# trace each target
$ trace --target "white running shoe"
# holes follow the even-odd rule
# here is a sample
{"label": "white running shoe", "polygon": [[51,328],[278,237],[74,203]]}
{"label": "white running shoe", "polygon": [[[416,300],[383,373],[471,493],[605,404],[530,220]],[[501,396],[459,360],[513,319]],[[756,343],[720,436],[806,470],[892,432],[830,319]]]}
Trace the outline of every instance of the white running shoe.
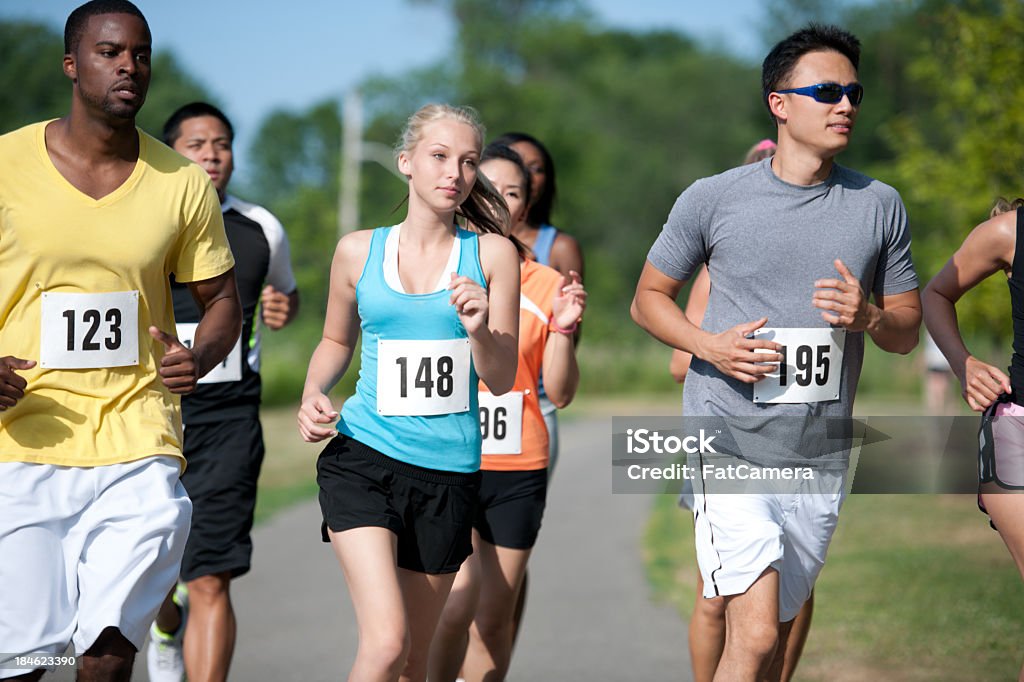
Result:
{"label": "white running shoe", "polygon": [[151,627],[149,641],[147,648],[147,666],[150,682],[182,682],[185,678],[185,670],[182,646],[188,611],[188,588],[179,583],[171,600],[178,606],[182,621],[174,634],[168,634],[159,629],[154,621]]}

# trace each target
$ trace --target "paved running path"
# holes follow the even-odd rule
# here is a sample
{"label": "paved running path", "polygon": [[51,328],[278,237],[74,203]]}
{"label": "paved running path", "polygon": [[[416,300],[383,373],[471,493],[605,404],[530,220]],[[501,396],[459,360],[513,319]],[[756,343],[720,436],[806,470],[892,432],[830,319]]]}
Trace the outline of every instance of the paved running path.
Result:
{"label": "paved running path", "polygon": [[[610,419],[581,419],[562,426],[562,453],[552,487],[541,535],[530,565],[530,595],[525,623],[508,678],[512,681],[586,681],[690,680],[685,625],[670,607],[652,602],[643,569],[641,540],[652,499],[643,495],[611,495]],[[341,571],[328,545],[319,542],[319,509],[314,499],[286,510],[256,529],[253,572],[234,583],[232,591],[239,622],[238,642],[230,679],[241,681],[310,682],[343,680],[354,657],[357,637],[355,621]],[[146,680],[144,656],[139,655],[134,678]]]}

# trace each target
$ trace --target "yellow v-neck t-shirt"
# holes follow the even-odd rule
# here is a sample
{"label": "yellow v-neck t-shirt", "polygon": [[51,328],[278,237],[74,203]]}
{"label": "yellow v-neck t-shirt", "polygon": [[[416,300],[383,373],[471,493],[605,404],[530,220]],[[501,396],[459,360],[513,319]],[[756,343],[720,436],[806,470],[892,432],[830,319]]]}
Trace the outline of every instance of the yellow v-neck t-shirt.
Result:
{"label": "yellow v-neck t-shirt", "polygon": [[[140,130],[139,160],[129,178],[111,193],[97,200],[79,191],[55,168],[46,149],[43,122],[0,136],[0,164],[5,179],[0,184],[0,353],[38,362],[35,368],[18,372],[28,381],[25,395],[14,407],[0,413],[0,460],[75,466],[93,466],[126,462],[153,455],[181,456],[180,400],[164,387],[157,372],[165,348],[148,334],[150,324],[173,334],[174,322],[168,275],[187,283],[221,275],[233,266],[217,196],[205,171]],[[52,359],[54,349],[82,362],[109,366],[68,369],[66,360],[41,361],[41,353]],[[137,334],[137,352],[117,367],[107,358],[133,343]],[[132,314],[133,308],[137,322],[128,329]]]}

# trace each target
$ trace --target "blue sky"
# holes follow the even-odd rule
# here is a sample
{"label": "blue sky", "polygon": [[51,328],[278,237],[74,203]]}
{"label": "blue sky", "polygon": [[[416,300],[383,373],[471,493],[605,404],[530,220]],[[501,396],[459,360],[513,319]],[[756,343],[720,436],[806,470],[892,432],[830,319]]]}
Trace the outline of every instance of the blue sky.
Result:
{"label": "blue sky", "polygon": [[[401,0],[293,0],[275,3],[246,0],[134,0],[150,22],[156,49],[170,49],[224,106],[238,131],[239,169],[244,176],[245,153],[263,116],[279,106],[300,109],[320,100],[339,95],[371,74],[394,74],[444,58],[454,37],[454,27],[444,11],[430,3]],[[705,0],[581,0],[602,24],[629,29],[672,28],[728,47],[737,53],[754,59],[763,50],[755,27],[761,15],[760,0],[709,2]],[[0,17],[36,19],[62,31],[66,16],[83,0],[0,0]]]}

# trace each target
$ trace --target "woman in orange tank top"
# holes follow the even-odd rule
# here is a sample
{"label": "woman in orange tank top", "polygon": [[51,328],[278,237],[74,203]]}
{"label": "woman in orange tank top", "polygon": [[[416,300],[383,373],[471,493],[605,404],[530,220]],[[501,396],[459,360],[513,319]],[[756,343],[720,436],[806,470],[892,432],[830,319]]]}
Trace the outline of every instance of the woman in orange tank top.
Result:
{"label": "woman in orange tank top", "polygon": [[[576,272],[569,277],[527,258],[521,259],[519,362],[513,390],[495,398],[481,384],[480,411],[483,444],[481,488],[473,535],[474,552],[461,567],[432,643],[429,679],[452,682],[461,672],[464,680],[504,679],[509,666],[513,641],[515,608],[529,557],[538,533],[545,504],[549,458],[548,435],[538,399],[538,380],[542,371],[548,397],[561,409],[574,397],[579,378],[573,335],[585,309],[587,295]],[[505,198],[514,221],[524,219],[530,192],[529,172],[515,151],[505,146],[492,144],[485,149],[479,169]]]}

